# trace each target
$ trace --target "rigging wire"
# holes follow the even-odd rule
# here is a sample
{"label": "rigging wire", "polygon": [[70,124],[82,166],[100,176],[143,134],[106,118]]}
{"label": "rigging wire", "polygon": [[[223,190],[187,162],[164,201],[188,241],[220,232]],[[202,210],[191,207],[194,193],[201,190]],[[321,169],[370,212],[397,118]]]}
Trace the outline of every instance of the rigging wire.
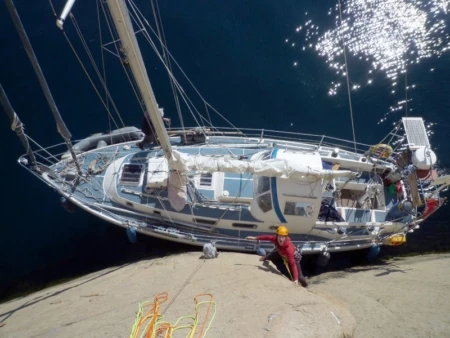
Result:
{"label": "rigging wire", "polygon": [[[171,79],[172,79],[179,90],[181,95],[196,123],[200,128],[201,124],[199,123],[197,118],[187,103],[186,98],[187,97],[184,93],[181,86],[176,79],[173,74],[165,63],[155,44],[144,27],[141,17],[137,14],[138,8],[132,6],[135,16],[129,14],[137,25],[142,28],[140,29],[143,33],[152,48],[155,52],[155,53],[163,64],[167,71]],[[194,105],[192,105],[197,114],[202,115],[196,110]],[[149,25],[148,21],[144,17],[144,21]],[[203,133],[204,133],[203,127],[202,129]],[[155,35],[154,31],[152,30]]]}
{"label": "rigging wire", "polygon": [[408,106],[407,104],[408,100],[408,96],[407,89],[408,91],[407,82],[407,67],[405,67],[405,117],[408,117]]}
{"label": "rigging wire", "polygon": [[[116,106],[108,89],[106,83],[104,79],[101,75],[96,63],[88,46],[79,26],[74,15],[71,13],[70,17],[73,23],[75,29],[82,43],[94,69],[104,88],[106,92],[106,99],[111,101],[111,103],[118,116],[122,126],[126,126],[118,110],[117,106]],[[109,112],[108,104],[104,103],[105,107],[108,112],[110,117],[113,121],[117,128],[118,126],[115,120]],[[69,39],[65,33],[64,31],[65,39]],[[99,97],[101,95],[98,93]],[[76,53],[76,51],[73,52]],[[103,64],[104,67],[104,61]]]}
{"label": "rigging wire", "polygon": [[[346,70],[346,76],[348,93],[349,105],[351,122],[353,137],[355,153],[357,153],[356,139],[355,132],[353,114],[352,104],[351,97],[349,76],[349,72],[346,54],[346,47],[344,39],[342,37],[343,48],[343,52]],[[341,0],[338,0],[339,6],[339,11],[340,23],[341,29],[338,31],[341,32],[342,26],[342,17]]]}
{"label": "rigging wire", "polygon": [[[71,20],[84,48],[101,83],[105,90],[107,97],[111,101],[116,112],[119,117],[119,119],[123,126],[125,125],[115,104],[102,77],[95,62],[84,37],[79,27],[73,14],[71,12],[70,16]],[[100,94],[98,89],[86,68],[84,64],[76,50],[65,31],[63,29],[63,34],[65,38],[80,64],[87,77],[108,113],[109,119],[111,119],[116,127],[119,128],[119,126],[112,115],[108,105],[105,101]],[[52,10],[55,17],[57,16],[52,0],[49,0],[50,5]]]}
{"label": "rigging wire", "polygon": [[[120,44],[120,38],[114,34],[115,30],[111,27],[116,27],[112,24],[113,20],[110,12],[104,6],[104,1],[100,0],[101,2],[106,22],[112,38],[112,42],[114,45],[117,54],[111,53],[122,60],[122,66],[133,91],[141,108],[142,112],[147,123],[150,128],[153,129],[151,121],[147,113],[146,114],[146,109],[142,95],[139,89],[136,81],[130,70],[126,65],[128,64],[127,56],[125,52],[122,48],[118,48],[117,44]],[[120,55],[121,51],[124,56],[123,60]],[[155,131],[153,130],[153,134]],[[108,49],[105,50],[109,51]]]}
{"label": "rigging wire", "polygon": [[[161,44],[162,52],[165,63],[169,67],[171,74],[173,72],[170,60],[167,56],[167,54],[164,48],[167,44],[166,41],[160,13],[158,3],[156,0],[156,11],[155,9],[154,2],[155,1],[151,0],[151,4],[154,15],[155,22],[158,33],[159,39]],[[181,109],[176,89],[173,82],[172,77],[169,77],[172,90],[181,127],[184,132],[185,129]]]}
{"label": "rigging wire", "polygon": [[[100,47],[101,59],[103,74],[104,84],[105,82],[105,87],[107,87],[106,72],[105,61],[103,45],[103,36],[101,27],[100,10],[99,2],[97,0],[96,4],[97,14],[98,29],[99,33]],[[105,99],[107,107],[108,110],[109,108],[108,92],[106,88],[105,89]],[[108,113],[108,119],[109,131],[112,131],[111,124],[111,118]],[[110,139],[111,145],[112,143],[112,134]]]}
{"label": "rigging wire", "polygon": [[[168,72],[169,76],[171,76],[181,95],[187,107],[194,119],[196,123],[201,129],[201,130],[206,137],[203,127],[195,116],[194,111],[198,114],[201,120],[208,122],[200,113],[190,99],[185,93],[183,89],[177,80],[164,63],[154,43],[150,37],[147,31],[142,23],[141,16],[143,19],[150,28],[155,36],[156,35],[146,19],[142,15],[137,7],[133,7],[133,9],[136,15],[136,18],[133,17],[137,25],[141,24],[142,28],[140,31],[142,31],[147,40],[154,50],[156,54],[160,59]],[[225,118],[206,102],[197,91],[198,94],[206,105],[210,106],[214,111],[226,121],[228,121],[231,126],[242,134],[244,134],[239,129],[235,127]],[[140,18],[136,13],[139,12]],[[191,83],[195,90],[196,90],[193,84]],[[210,126],[215,129],[213,125]],[[186,78],[188,77],[184,74]],[[191,81],[188,79],[189,83]],[[169,54],[168,50],[166,49]]]}
{"label": "rigging wire", "polygon": [[[240,130],[221,114],[205,100],[198,90],[177,62],[165,45],[163,47],[167,54],[172,60],[175,64],[199,97],[203,101],[206,106],[210,108],[227,123],[233,128],[241,132]],[[128,0],[132,6],[134,11],[142,18],[141,22],[144,21],[146,25],[154,35],[158,38],[158,36],[137,6],[135,4],[133,0]],[[170,75],[176,81],[175,77],[173,75],[170,70],[166,68]],[[144,27],[143,29],[144,32],[147,33],[148,39],[152,40],[151,39],[146,29]],[[181,87],[182,86],[178,85],[180,90],[182,91]]]}
{"label": "rigging wire", "polygon": [[[111,24],[112,19],[109,10],[106,9],[103,0],[98,0],[102,7],[108,29],[112,39],[112,43],[116,51],[116,54],[112,53],[109,49],[105,48],[107,44],[102,47],[117,57],[120,58],[121,53],[117,45],[120,41],[117,35],[114,34],[114,30]],[[122,60],[121,64],[127,78],[129,82],[143,113],[145,109],[143,105],[143,100],[141,96],[136,83],[133,76],[129,72],[125,64],[124,60]]]}

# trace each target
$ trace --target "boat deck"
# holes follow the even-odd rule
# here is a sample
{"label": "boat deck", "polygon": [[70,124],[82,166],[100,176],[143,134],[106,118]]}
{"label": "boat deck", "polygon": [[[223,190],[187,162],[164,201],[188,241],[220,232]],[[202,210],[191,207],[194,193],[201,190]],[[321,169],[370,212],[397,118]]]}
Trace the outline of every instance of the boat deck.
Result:
{"label": "boat deck", "polygon": [[[76,204],[110,222],[123,227],[136,226],[143,232],[150,232],[158,238],[175,237],[180,241],[193,240],[193,229],[198,244],[208,242],[213,239],[219,239],[224,243],[221,247],[238,248],[252,251],[256,247],[238,239],[256,233],[273,233],[273,225],[256,220],[251,214],[248,207],[253,198],[253,182],[252,175],[247,173],[216,173],[220,179],[213,178],[211,174],[191,174],[191,180],[198,191],[188,190],[188,203],[179,213],[183,219],[174,224],[168,212],[171,208],[165,189],[146,191],[144,182],[147,174],[146,169],[150,161],[156,162],[164,156],[159,146],[147,147],[143,151],[137,147],[136,141],[132,141],[99,148],[78,155],[85,176],[75,186],[74,181],[76,177],[71,160],[58,160],[63,153],[57,153],[44,158],[50,165],[49,173],[40,178]],[[181,137],[171,137],[172,148],[188,154],[212,156],[229,156],[233,158],[246,159],[263,150],[270,150],[274,148],[305,152],[319,151],[325,167],[326,163],[341,162],[341,168],[348,168],[354,165],[359,168],[390,167],[390,163],[380,161],[373,163],[364,156],[363,151],[357,154],[348,150],[342,149],[336,157],[333,152],[335,146],[324,142],[314,143],[290,139],[284,140],[260,137],[256,138],[241,136],[212,136],[207,139],[207,143],[195,144],[187,146],[180,144]],[[342,196],[339,207],[343,214],[345,220],[342,224],[349,228],[348,239],[336,242],[336,250],[345,246],[354,248],[367,244],[372,235],[362,228],[371,222],[383,222],[386,214],[385,210],[366,210],[349,207],[354,199]],[[334,222],[325,223],[317,221],[315,228],[304,233],[295,231],[291,236],[295,243],[328,242],[335,237]],[[121,203],[105,193],[112,184],[116,185],[117,197],[123,199]],[[129,176],[123,183],[118,175],[122,175],[121,165],[130,164]],[[355,187],[366,185],[368,178],[362,177],[350,183]],[[229,222],[229,228],[217,228],[216,221],[223,219]],[[113,172],[114,180],[105,181],[105,172],[109,166]],[[142,165],[136,174],[133,170]],[[322,250],[320,245],[313,250]]]}

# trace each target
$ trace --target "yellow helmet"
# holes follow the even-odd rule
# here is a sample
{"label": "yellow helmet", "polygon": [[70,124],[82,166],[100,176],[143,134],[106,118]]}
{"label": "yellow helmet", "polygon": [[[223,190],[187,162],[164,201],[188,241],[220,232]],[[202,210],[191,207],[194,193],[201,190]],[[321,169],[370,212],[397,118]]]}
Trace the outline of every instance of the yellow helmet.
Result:
{"label": "yellow helmet", "polygon": [[286,226],[285,226],[282,225],[277,228],[277,235],[284,236],[288,236],[288,230]]}

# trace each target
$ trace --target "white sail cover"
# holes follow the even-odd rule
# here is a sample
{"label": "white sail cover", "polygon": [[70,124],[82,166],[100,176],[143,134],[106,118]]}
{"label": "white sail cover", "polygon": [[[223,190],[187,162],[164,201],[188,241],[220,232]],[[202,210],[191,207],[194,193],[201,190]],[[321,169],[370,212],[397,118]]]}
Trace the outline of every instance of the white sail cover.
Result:
{"label": "white sail cover", "polygon": [[275,177],[283,179],[304,179],[312,178],[330,180],[336,177],[354,177],[357,173],[351,171],[341,170],[337,171],[312,168],[300,163],[294,158],[291,160],[284,158],[279,158],[249,161],[245,160],[237,160],[229,156],[223,156],[217,157],[185,154],[173,149],[169,164],[172,171],[169,178],[168,195],[169,201],[171,205],[175,210],[180,211],[186,205],[186,173],[190,171],[196,171],[196,173],[230,172],[233,173],[252,173],[260,176]]}
{"label": "white sail cover", "polygon": [[183,173],[172,171],[169,178],[168,193],[168,198],[172,208],[177,211],[181,211],[184,207],[186,203],[187,198],[187,194],[186,187],[187,181],[186,177]]}
{"label": "white sail cover", "polygon": [[308,177],[315,178],[321,178],[327,180],[331,180],[336,177],[352,177],[357,176],[355,172],[343,170],[335,171],[337,170],[313,169],[294,160],[290,160],[283,158],[250,161],[246,160],[237,160],[229,156],[212,157],[197,155],[198,156],[190,155],[173,150],[171,158],[169,162],[171,169],[181,172],[195,171],[199,173],[226,172],[239,173],[252,173],[259,176],[276,177],[284,179],[304,179]]}

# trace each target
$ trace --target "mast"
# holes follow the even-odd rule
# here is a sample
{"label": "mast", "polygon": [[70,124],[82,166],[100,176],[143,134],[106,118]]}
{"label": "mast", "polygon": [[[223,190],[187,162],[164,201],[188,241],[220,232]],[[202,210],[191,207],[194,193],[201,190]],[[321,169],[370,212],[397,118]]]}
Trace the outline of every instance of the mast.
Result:
{"label": "mast", "polygon": [[4,90],[0,83],[0,102],[3,106],[10,120],[11,124],[11,129],[16,132],[16,133],[25,149],[26,149],[28,158],[34,168],[36,165],[36,159],[30,147],[28,140],[25,135],[23,125],[19,118],[12,107]]}
{"label": "mast", "polygon": [[141,94],[149,117],[154,127],[155,131],[166,157],[170,160],[172,152],[170,141],[161,116],[147,73],[135,34],[130,18],[129,13],[124,0],[106,0],[113,20],[121,41],[123,51],[127,57],[128,62]]}
{"label": "mast", "polygon": [[40,83],[57,125],[57,129],[63,138],[74,161],[77,169],[78,175],[82,176],[82,172],[76,156],[72,147],[71,139],[71,135],[64,122],[58,110],[42,71],[33,49],[12,0],[5,0],[5,3],[8,9],[10,15],[22,42],[26,52],[29,58]]}

